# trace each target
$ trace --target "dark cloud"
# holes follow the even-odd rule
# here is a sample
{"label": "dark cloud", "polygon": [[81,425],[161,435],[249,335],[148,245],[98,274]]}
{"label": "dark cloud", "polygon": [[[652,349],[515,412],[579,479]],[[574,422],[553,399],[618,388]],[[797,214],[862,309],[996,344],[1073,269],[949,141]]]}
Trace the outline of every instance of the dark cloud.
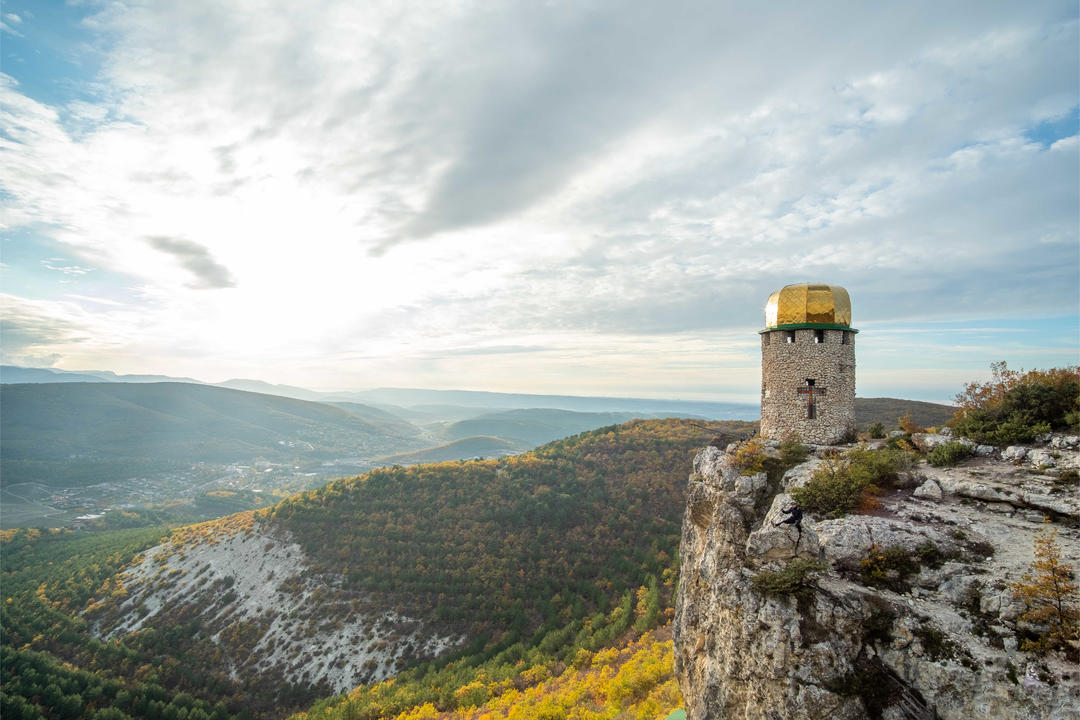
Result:
{"label": "dark cloud", "polygon": [[217,289],[235,287],[236,283],[228,269],[214,260],[207,248],[186,239],[159,236],[146,237],[146,242],[156,249],[172,256],[187,270],[195,276],[196,281],[188,286],[194,289]]}

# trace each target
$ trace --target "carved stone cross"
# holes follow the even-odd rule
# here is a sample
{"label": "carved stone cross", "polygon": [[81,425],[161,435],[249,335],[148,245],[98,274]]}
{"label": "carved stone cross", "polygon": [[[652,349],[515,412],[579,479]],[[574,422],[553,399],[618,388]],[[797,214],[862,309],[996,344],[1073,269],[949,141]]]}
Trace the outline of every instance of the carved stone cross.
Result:
{"label": "carved stone cross", "polygon": [[798,389],[797,391],[799,395],[805,395],[807,398],[807,419],[816,419],[816,403],[818,396],[826,396],[826,389],[821,387],[816,387],[809,379],[806,386]]}

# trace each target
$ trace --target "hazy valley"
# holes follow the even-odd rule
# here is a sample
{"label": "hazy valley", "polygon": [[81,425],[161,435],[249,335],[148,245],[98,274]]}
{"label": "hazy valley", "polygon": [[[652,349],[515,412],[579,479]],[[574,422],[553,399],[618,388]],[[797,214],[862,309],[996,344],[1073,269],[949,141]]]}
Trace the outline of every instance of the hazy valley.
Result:
{"label": "hazy valley", "polygon": [[[674,416],[716,420],[754,418],[756,407],[722,403],[391,389],[330,394],[239,379],[216,386],[158,376],[119,376],[107,372],[75,373],[3,366],[0,399],[4,407],[0,459],[0,491],[4,506],[1,527],[79,525],[108,519],[112,526],[132,526],[157,522],[193,522],[268,505],[289,494],[378,467],[515,454],[576,433],[637,418]],[[876,398],[856,402],[861,426],[877,421],[891,423],[904,412],[923,425],[941,424],[952,412],[944,405]]]}

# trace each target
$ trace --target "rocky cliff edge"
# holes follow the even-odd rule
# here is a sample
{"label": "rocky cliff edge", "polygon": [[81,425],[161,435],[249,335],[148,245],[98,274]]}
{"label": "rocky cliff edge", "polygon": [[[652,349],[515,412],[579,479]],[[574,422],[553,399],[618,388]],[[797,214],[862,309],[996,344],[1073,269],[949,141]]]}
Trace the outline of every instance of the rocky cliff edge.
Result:
{"label": "rocky cliff edge", "polygon": [[[774,527],[791,501],[789,490],[808,481],[827,448],[812,448],[809,459],[786,472],[772,488],[765,474],[745,475],[733,463],[734,448],[707,447],[698,454],[689,480],[681,543],[681,571],[674,627],[676,671],[689,719],[750,718],[853,720],[863,718],[941,718],[945,720],[979,718],[1080,719],[1080,669],[1059,652],[1040,657],[1019,649],[1021,604],[1010,588],[1031,567],[1034,539],[1048,516],[1054,520],[1063,560],[1080,569],[1080,502],[1075,485],[1061,485],[1061,470],[1080,466],[1074,437],[1040,448],[977,449],[978,454],[958,467],[943,469],[919,463],[873,514],[827,519],[806,515],[800,535],[792,525]],[[804,593],[767,596],[755,589],[754,578],[764,571],[782,571],[797,557],[821,567]],[[867,586],[860,568],[869,554],[899,547],[918,563],[908,574],[885,579],[891,588]],[[924,448],[948,440],[937,435],[915,438]]]}

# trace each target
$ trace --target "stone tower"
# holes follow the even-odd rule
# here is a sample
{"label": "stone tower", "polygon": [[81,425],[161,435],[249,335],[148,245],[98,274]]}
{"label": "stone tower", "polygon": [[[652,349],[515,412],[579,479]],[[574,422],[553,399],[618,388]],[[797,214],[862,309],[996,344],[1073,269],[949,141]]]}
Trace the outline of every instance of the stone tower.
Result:
{"label": "stone tower", "polygon": [[782,439],[789,435],[812,444],[836,444],[854,435],[855,363],[854,341],[857,330],[851,328],[851,308],[849,295],[843,287],[805,283],[787,286],[771,294],[766,307],[766,328],[760,332],[762,352],[761,432],[764,437]]}

